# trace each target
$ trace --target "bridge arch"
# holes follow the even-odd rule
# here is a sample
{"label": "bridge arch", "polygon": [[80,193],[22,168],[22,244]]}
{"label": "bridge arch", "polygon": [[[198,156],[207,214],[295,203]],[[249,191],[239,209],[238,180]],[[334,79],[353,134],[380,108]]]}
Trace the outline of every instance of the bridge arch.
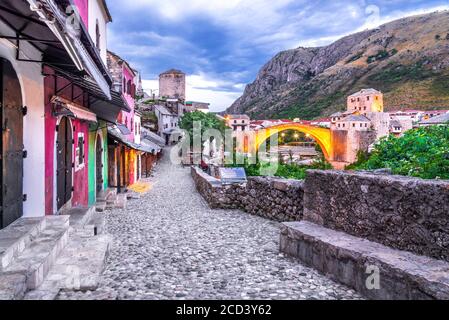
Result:
{"label": "bridge arch", "polygon": [[295,130],[309,135],[318,143],[322,150],[326,160],[330,161],[332,153],[331,131],[330,129],[318,127],[296,123],[288,123],[290,124],[285,124],[273,126],[266,129],[258,130],[256,134],[256,150],[258,151],[261,145],[274,134],[278,134],[281,132],[289,130]]}

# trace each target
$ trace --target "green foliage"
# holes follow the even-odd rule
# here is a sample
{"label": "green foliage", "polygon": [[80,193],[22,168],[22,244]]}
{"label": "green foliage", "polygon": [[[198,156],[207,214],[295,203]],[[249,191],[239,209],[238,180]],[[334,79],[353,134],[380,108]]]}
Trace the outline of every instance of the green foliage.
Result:
{"label": "green foliage", "polygon": [[193,127],[195,122],[199,122],[201,125],[201,136],[203,136],[206,131],[210,129],[216,129],[224,136],[225,131],[227,128],[225,122],[221,120],[213,114],[209,113],[208,114],[198,111],[194,111],[196,112],[187,113],[183,116],[180,122],[180,128],[186,130],[189,134],[191,138],[191,143],[193,143]]}
{"label": "green foliage", "polygon": [[359,53],[353,56],[346,61],[347,65],[348,64],[352,62],[354,62],[358,60],[363,56],[363,52],[362,52],[360,53]]}
{"label": "green foliage", "polygon": [[377,85],[382,84],[384,89],[389,88],[393,84],[408,81],[406,80],[417,81],[424,80],[434,76],[431,70],[425,68],[425,62],[426,61],[422,60],[412,65],[390,64],[382,71],[370,76],[368,79],[370,84]]}
{"label": "green foliage", "polygon": [[390,51],[382,50],[378,51],[376,55],[369,56],[367,60],[367,61],[369,64],[374,62],[377,61],[381,61],[393,56],[398,53],[398,51],[397,49],[393,49]]}
{"label": "green foliage", "polygon": [[432,82],[431,89],[432,93],[438,96],[445,96],[449,95],[449,76],[445,75],[447,76],[440,76],[435,78]]}
{"label": "green foliage", "polygon": [[299,101],[295,104],[280,112],[278,115],[279,118],[285,117],[286,118],[300,118],[306,120],[314,119],[315,118],[320,117],[323,111],[333,105],[337,101],[341,98],[346,94],[342,92],[337,92],[315,101],[310,101],[310,97],[311,97],[317,93],[317,86],[309,89],[303,88],[299,88],[296,94],[299,98]]}
{"label": "green foliage", "polygon": [[370,170],[384,168],[390,168],[394,174],[425,178],[426,179],[449,179],[449,125],[445,126],[434,126],[407,131],[404,136],[397,138],[393,136],[383,139],[376,145],[375,149],[367,160],[362,159],[351,168],[355,169]]}
{"label": "green foliage", "polygon": [[[283,163],[277,164],[277,170],[274,176],[289,179],[294,179],[301,180],[305,179],[306,171],[311,169],[328,170],[332,169],[332,166],[323,158],[318,159],[311,165],[281,164]],[[268,169],[271,163],[258,161],[256,164],[249,164],[249,160],[245,158],[244,165],[239,165],[233,164],[228,167],[244,167],[247,176],[261,176],[264,171],[263,169]]]}
{"label": "green foliage", "polygon": [[142,118],[143,122],[145,122],[158,123],[158,119],[155,113],[156,112],[142,112]]}

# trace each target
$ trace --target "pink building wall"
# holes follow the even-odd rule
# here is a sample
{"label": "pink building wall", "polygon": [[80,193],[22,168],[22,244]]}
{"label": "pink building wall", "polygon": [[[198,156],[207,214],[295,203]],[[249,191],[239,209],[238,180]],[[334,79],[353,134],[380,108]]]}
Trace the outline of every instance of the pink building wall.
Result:
{"label": "pink building wall", "polygon": [[[134,127],[135,105],[135,97],[128,93],[124,93],[125,92],[125,88],[123,88],[123,92],[123,96],[129,106],[130,106],[131,110],[130,112],[121,111],[119,122],[124,123],[128,128],[131,132],[132,133],[126,137],[131,141],[134,141]],[[126,81],[127,84],[130,80],[133,86],[134,85],[134,76],[131,72],[127,67],[123,66],[123,76]]]}
{"label": "pink building wall", "polygon": [[77,7],[81,18],[85,26],[88,27],[88,8],[89,0],[74,0],[74,3]]}
{"label": "pink building wall", "polygon": [[[52,76],[47,76],[44,81],[45,97],[45,211],[46,215],[51,215],[55,213],[54,205],[56,196],[55,192],[56,170],[55,158],[56,142],[56,130],[57,118],[53,116],[53,107],[50,99],[55,95],[56,87],[60,89],[69,84],[69,81],[61,78],[55,84],[55,78]],[[77,171],[73,170],[73,189],[71,202],[73,207],[88,207],[88,144],[89,128],[88,123],[75,119],[70,119],[73,130],[73,138],[77,142],[78,133],[84,133],[84,138],[85,159],[84,168]],[[71,88],[70,86],[58,94],[60,96],[70,100],[71,94]],[[78,96],[83,91],[75,86],[74,91],[74,96]],[[72,160],[74,162],[76,149],[76,145],[73,145]],[[83,105],[83,96],[74,102]],[[53,71],[46,66],[45,72],[48,74]]]}

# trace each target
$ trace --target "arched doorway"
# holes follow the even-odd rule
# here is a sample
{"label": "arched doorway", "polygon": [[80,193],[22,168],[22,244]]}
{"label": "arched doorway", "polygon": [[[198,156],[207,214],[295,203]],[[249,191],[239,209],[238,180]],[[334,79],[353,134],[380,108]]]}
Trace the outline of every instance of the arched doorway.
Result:
{"label": "arched doorway", "polygon": [[57,140],[56,144],[57,160],[57,167],[56,171],[57,179],[57,207],[58,211],[71,200],[72,194],[72,179],[73,157],[73,137],[71,123],[67,117],[62,117],[57,128]]}
{"label": "arched doorway", "polygon": [[96,145],[96,188],[97,194],[103,191],[104,185],[104,181],[103,170],[104,166],[103,161],[103,151],[104,151],[103,147],[103,143],[102,139],[100,135],[97,136]]}
{"label": "arched doorway", "polygon": [[2,126],[2,138],[0,142],[1,148],[1,156],[0,160],[2,169],[0,173],[1,186],[0,199],[0,229],[9,225],[23,215],[23,160],[24,156],[23,133],[23,115],[24,115],[22,102],[21,87],[18,77],[11,63],[7,59],[0,58],[0,97],[1,107],[0,114]]}

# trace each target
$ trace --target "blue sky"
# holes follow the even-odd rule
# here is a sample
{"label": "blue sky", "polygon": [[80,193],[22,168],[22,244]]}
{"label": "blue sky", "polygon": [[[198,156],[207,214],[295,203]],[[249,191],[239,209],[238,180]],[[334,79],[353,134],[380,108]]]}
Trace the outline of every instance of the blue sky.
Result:
{"label": "blue sky", "polygon": [[326,0],[174,0],[107,0],[114,21],[109,27],[108,41],[110,49],[129,61],[134,67],[142,72],[145,89],[157,89],[157,78],[159,73],[171,68],[181,69],[188,74],[187,99],[192,100],[210,102],[213,111],[222,111],[241,95],[246,84],[254,80],[260,68],[279,51],[301,46],[305,47],[326,45],[347,34],[373,27],[405,16],[439,10],[449,9],[449,0]]}

